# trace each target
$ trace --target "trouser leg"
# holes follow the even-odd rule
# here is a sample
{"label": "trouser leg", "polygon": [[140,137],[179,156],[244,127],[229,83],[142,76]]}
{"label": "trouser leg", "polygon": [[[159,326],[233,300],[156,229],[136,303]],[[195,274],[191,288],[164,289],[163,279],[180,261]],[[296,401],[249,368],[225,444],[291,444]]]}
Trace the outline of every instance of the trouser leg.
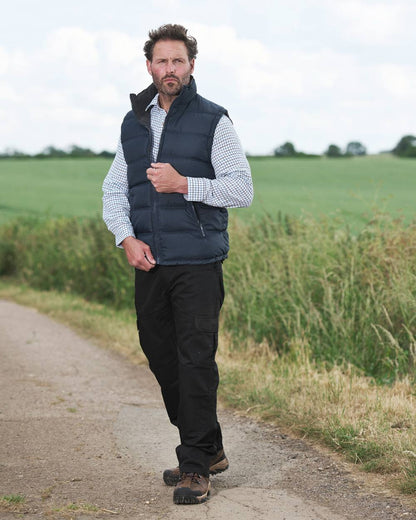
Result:
{"label": "trouser leg", "polygon": [[197,472],[208,476],[209,461],[222,446],[221,430],[217,420],[217,391],[219,380],[218,370],[215,358],[218,342],[218,326],[219,314],[224,298],[221,263],[199,266],[189,266],[175,278],[171,291],[171,296],[178,348],[179,401],[178,420],[181,442],[177,449],[179,464],[182,472]]}
{"label": "trouser leg", "polygon": [[137,319],[137,325],[141,347],[149,362],[149,367],[155,376],[160,386],[163,399],[170,421],[177,426],[177,421],[179,402],[179,388],[177,348],[175,326],[168,291],[162,271],[159,266],[149,272],[136,270],[135,293],[135,299]]}
{"label": "trouser leg", "polygon": [[149,273],[136,272],[136,305],[141,345],[149,361],[149,365],[160,385],[168,414],[171,422],[179,427],[181,444],[176,448],[181,471],[192,472],[208,475],[209,460],[222,446],[222,436],[216,413],[218,378],[218,371],[215,359],[217,344],[219,312],[224,298],[221,263],[198,266],[186,266],[158,267]]}

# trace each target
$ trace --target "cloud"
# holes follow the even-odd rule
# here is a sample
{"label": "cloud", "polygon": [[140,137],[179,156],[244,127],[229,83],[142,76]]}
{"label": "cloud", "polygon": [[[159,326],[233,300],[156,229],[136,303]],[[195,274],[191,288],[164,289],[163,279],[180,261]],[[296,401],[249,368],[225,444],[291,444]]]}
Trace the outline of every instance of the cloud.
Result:
{"label": "cloud", "polygon": [[20,101],[20,98],[13,87],[5,82],[0,82],[0,100],[4,102],[16,102]]}
{"label": "cloud", "polygon": [[4,48],[0,47],[0,75],[5,74],[6,74],[8,69],[9,55],[7,51]]}
{"label": "cloud", "polygon": [[377,71],[379,75],[380,82],[385,90],[395,98],[402,99],[408,98],[410,103],[410,99],[413,98],[416,91],[416,72],[415,68],[410,66],[387,63],[379,66]]}
{"label": "cloud", "polygon": [[[391,5],[380,1],[313,0],[298,4],[289,30],[281,24],[282,15],[271,0],[262,28],[245,30],[231,22],[221,24],[179,19],[198,38],[199,51],[195,74],[199,93],[228,108],[244,146],[252,153],[266,153],[284,141],[292,140],[298,149],[321,152],[332,140],[346,141],[360,139],[371,148],[371,137],[374,151],[394,144],[402,133],[408,132],[416,117],[413,100],[416,83],[416,71],[410,46],[397,47],[401,41],[397,36],[400,32],[410,39],[409,22],[403,20],[405,3],[401,0]],[[0,46],[0,113],[5,124],[0,127],[0,149],[13,146],[35,152],[50,144],[62,147],[75,143],[97,149],[115,149],[122,118],[129,108],[128,92],[139,92],[150,83],[142,50],[146,32],[139,30],[143,23],[131,33],[75,26],[61,27],[49,32],[29,48]],[[266,39],[267,28],[277,20],[281,28]],[[249,1],[241,0],[238,5],[248,9]],[[162,4],[170,5],[169,0],[160,0]],[[389,114],[387,124],[383,114]]]}
{"label": "cloud", "polygon": [[58,29],[47,37],[46,45],[42,50],[42,57],[46,63],[51,62],[62,62],[63,64],[72,63],[78,66],[95,66],[98,62],[98,52],[96,47],[97,35],[77,27],[69,27]]}
{"label": "cloud", "polygon": [[[28,134],[26,150],[34,152],[51,143],[63,146],[77,141],[98,148],[115,148],[121,118],[129,108],[128,92],[143,89],[150,81],[137,40],[126,34],[115,31],[91,31],[78,27],[62,27],[48,34],[39,46],[25,51],[20,50],[8,51],[0,46],[0,109],[2,113],[13,114],[8,119],[15,119],[19,124],[0,128],[0,147],[18,146],[25,132],[24,128],[30,124],[34,129],[32,135]],[[95,131],[98,124],[108,132],[107,139],[103,140],[103,132]],[[108,131],[112,124],[112,132]]]}
{"label": "cloud", "polygon": [[107,84],[100,87],[95,91],[95,102],[105,107],[118,107],[123,98],[123,96],[115,86],[111,84]]}
{"label": "cloud", "polygon": [[137,65],[138,59],[143,57],[143,54],[139,44],[140,43],[138,39],[132,37],[125,33],[114,31],[99,31],[97,34],[97,45],[100,49],[102,53],[102,57],[106,60],[109,66],[120,66],[125,67]]}
{"label": "cloud", "polygon": [[321,96],[326,93],[343,86],[353,85],[357,74],[357,62],[353,55],[339,52],[326,48],[319,50],[278,48],[278,46],[268,47],[259,40],[240,38],[232,27],[211,27],[200,24],[192,24],[193,33],[197,34],[201,53],[198,59],[204,63],[200,70],[197,63],[196,74],[224,86],[223,78],[232,83],[235,98],[242,100],[256,99],[261,96],[262,101],[277,102],[282,98],[295,98],[310,99],[317,95]]}
{"label": "cloud", "polygon": [[356,0],[336,0],[327,4],[333,15],[340,31],[344,33],[352,42],[359,42],[368,45],[388,45],[392,38],[399,37],[405,25],[407,5],[405,5],[400,0],[396,2],[388,2]]}

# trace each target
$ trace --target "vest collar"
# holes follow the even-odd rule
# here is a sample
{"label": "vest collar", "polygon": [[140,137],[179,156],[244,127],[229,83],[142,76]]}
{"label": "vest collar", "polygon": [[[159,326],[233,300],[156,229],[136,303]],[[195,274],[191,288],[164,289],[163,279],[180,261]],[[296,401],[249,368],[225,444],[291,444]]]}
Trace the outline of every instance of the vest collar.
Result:
{"label": "vest collar", "polygon": [[[133,110],[139,119],[139,120],[148,119],[146,116],[146,109],[157,93],[157,89],[153,83],[139,94],[130,94],[130,98]],[[197,94],[196,84],[192,75],[189,84],[184,86],[183,87],[178,97],[174,101],[169,109],[169,113],[184,110],[193,97]]]}

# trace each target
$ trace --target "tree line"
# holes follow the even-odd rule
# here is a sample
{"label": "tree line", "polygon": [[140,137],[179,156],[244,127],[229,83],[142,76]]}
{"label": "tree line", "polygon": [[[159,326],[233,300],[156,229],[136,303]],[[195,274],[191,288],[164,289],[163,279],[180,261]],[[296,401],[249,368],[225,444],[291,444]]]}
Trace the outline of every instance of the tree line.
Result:
{"label": "tree line", "polygon": [[[88,148],[85,148],[75,145],[70,146],[68,150],[59,149],[51,145],[45,148],[39,153],[31,155],[16,149],[9,148],[0,154],[0,159],[9,158],[37,158],[41,159],[48,158],[91,158],[96,157],[109,158],[113,158],[115,153],[110,151],[104,150],[98,153]],[[351,141],[347,145],[344,151],[336,144],[330,144],[323,155],[333,158],[342,157],[346,157],[363,156],[367,155],[367,149],[360,141]],[[402,137],[394,148],[388,152],[400,157],[416,158],[416,136],[412,135],[407,135]],[[288,141],[279,146],[274,149],[273,155],[277,157],[299,157],[303,158],[316,157],[321,157],[321,154],[310,154],[302,152],[296,150],[294,144]]]}
{"label": "tree line", "polygon": [[68,150],[59,149],[51,145],[45,148],[39,153],[31,155],[16,149],[6,149],[4,152],[0,153],[0,158],[35,158],[39,159],[50,158],[91,158],[96,157],[113,158],[116,153],[105,150],[97,153],[88,148],[85,148],[75,145],[70,146]]}
{"label": "tree line", "polygon": [[[344,151],[337,144],[330,144],[323,155],[333,158],[342,157],[346,157],[363,156],[367,155],[367,147],[358,141],[350,141],[347,145]],[[402,137],[395,147],[388,152],[400,157],[416,157],[416,136],[411,135],[407,135]],[[286,142],[274,149],[274,156],[279,157],[319,157],[322,155],[314,155],[296,151],[295,146],[290,142]]]}

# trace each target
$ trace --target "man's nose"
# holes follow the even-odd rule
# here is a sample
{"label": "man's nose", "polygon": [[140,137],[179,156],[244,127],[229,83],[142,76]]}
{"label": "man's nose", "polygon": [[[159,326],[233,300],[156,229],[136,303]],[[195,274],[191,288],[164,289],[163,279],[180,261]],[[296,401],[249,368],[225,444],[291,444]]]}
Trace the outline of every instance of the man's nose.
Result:
{"label": "man's nose", "polygon": [[168,72],[174,72],[176,69],[176,67],[173,61],[169,61],[167,65],[167,68]]}

